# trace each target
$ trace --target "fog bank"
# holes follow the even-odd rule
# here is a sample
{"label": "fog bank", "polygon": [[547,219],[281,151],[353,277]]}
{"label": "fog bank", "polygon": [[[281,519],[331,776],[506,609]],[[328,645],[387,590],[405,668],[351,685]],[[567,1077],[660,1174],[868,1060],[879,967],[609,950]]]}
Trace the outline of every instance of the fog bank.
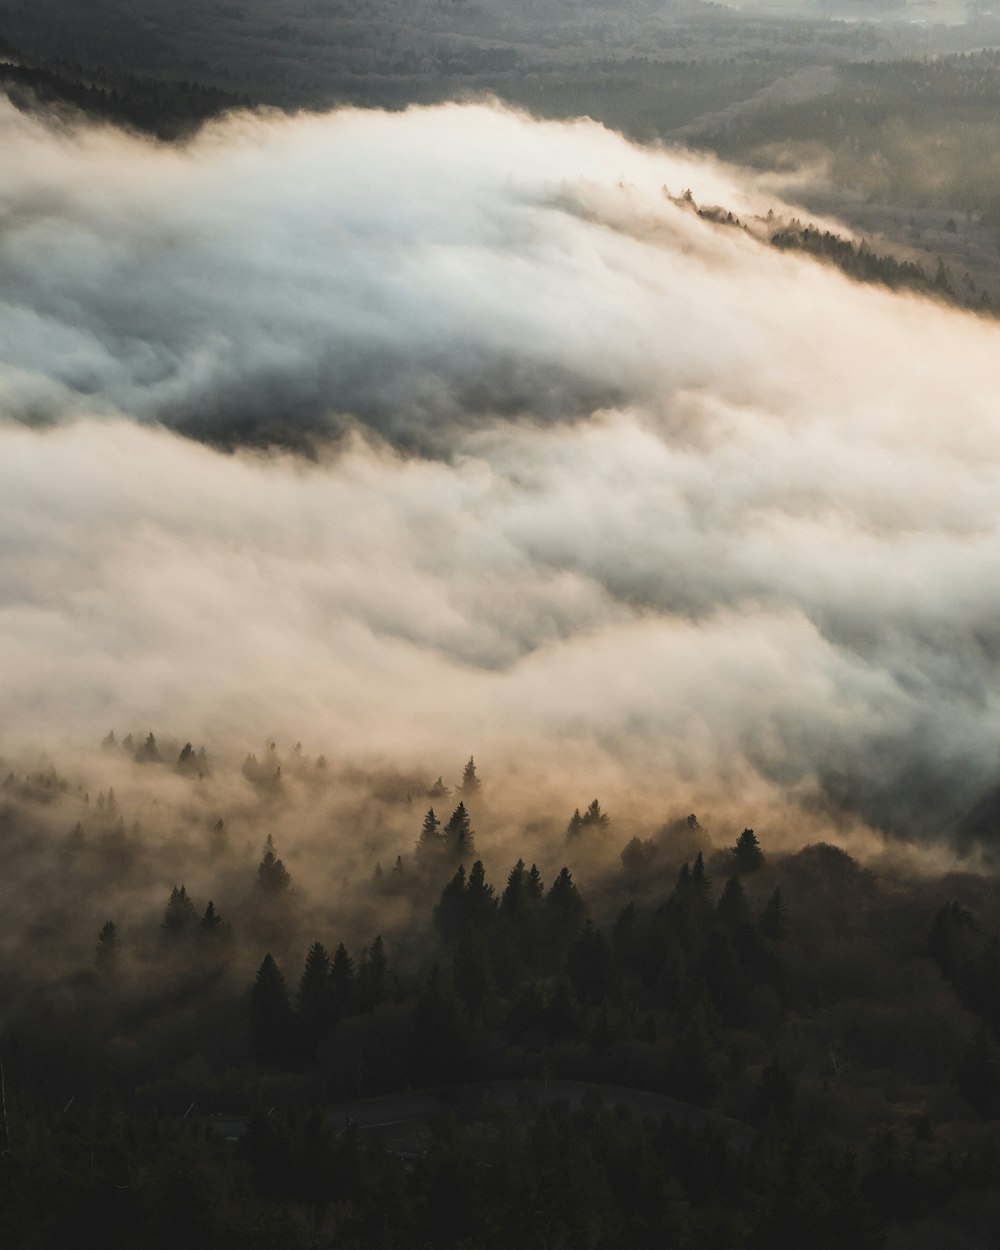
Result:
{"label": "fog bank", "polygon": [[[545,124],[496,109],[454,106],[396,114],[230,119],[183,148],[162,148],[104,130],[55,130],[0,108],[0,704],[8,709],[0,750],[142,724],[198,739],[309,739],[318,749],[406,766],[476,755],[499,777],[523,771],[569,793],[602,781],[619,795],[786,812],[785,824],[859,820],[904,835],[992,834],[1000,727],[996,583],[1000,354],[996,325],[914,299],[856,286],[805,259],[774,253],[737,226],[714,225],[674,198],[685,189],[748,220],[777,202],[747,174],[635,146],[590,123]],[[249,449],[274,440],[311,452]]]}

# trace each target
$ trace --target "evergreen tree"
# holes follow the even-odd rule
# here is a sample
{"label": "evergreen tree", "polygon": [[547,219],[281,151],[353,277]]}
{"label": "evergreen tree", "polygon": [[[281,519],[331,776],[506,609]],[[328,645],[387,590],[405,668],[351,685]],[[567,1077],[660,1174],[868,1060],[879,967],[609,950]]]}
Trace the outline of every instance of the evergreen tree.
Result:
{"label": "evergreen tree", "polygon": [[474,833],[471,827],[471,820],[464,803],[460,802],[444,828],[444,840],[449,857],[455,860],[463,861],[475,855]]}
{"label": "evergreen tree", "polygon": [[559,943],[568,942],[575,934],[583,918],[585,908],[583,901],[567,867],[563,867],[554,882],[545,898],[546,910],[553,935]]}
{"label": "evergreen tree", "polygon": [[258,886],[268,895],[274,897],[284,894],[290,885],[291,878],[281,859],[276,857],[273,839],[269,833],[266,840],[263,857],[258,869]]}
{"label": "evergreen tree", "polygon": [[194,906],[187,893],[185,886],[173,887],[164,914],[161,929],[164,936],[172,940],[177,940],[193,932],[197,923],[197,916]]}
{"label": "evergreen tree", "polygon": [[579,808],[575,809],[567,827],[567,839],[572,841],[587,829],[595,829],[602,830],[606,828],[609,822],[609,817],[601,809],[598,800],[594,799],[581,816]]}
{"label": "evergreen tree", "polygon": [[230,927],[217,912],[213,901],[209,900],[199,924],[199,930],[208,939],[222,939],[232,936]]}
{"label": "evergreen tree", "polygon": [[424,817],[416,848],[417,855],[422,858],[429,858],[440,852],[444,845],[444,840],[441,833],[441,823],[434,813],[434,809],[430,808]]}
{"label": "evergreen tree", "polygon": [[525,867],[523,859],[520,858],[508,876],[507,883],[501,898],[501,908],[504,915],[509,918],[516,918],[523,908],[525,900]]}
{"label": "evergreen tree", "polygon": [[292,1025],[292,1014],[286,982],[272,956],[268,953],[259,967],[250,997],[249,1016],[251,1053],[260,1062],[270,1065],[280,1064],[289,1057]]}
{"label": "evergreen tree", "polygon": [[363,952],[358,976],[358,996],[361,1009],[369,1012],[386,998],[388,991],[388,971],[382,936],[377,936],[369,947]]}
{"label": "evergreen tree", "polygon": [[733,851],[738,872],[749,873],[757,870],[764,865],[764,856],[753,830],[749,828],[745,828],[738,839]]}
{"label": "evergreen tree", "polygon": [[454,876],[444,887],[439,901],[434,908],[433,918],[435,926],[445,940],[450,942],[457,941],[464,930],[467,920],[466,885],[466,874],[463,866],[459,865]]}
{"label": "evergreen tree", "polygon": [[343,943],[340,943],[335,950],[330,969],[331,1003],[336,1017],[346,1015],[353,1009],[355,994],[355,974],[354,963]]}
{"label": "evergreen tree", "polygon": [[480,928],[486,928],[496,915],[497,905],[494,888],[486,881],[484,865],[481,860],[476,860],[470,871],[466,888],[466,911],[467,923]]}
{"label": "evergreen tree", "polygon": [[639,878],[644,875],[648,867],[649,859],[646,848],[642,840],[637,836],[633,836],[620,853],[620,858],[625,872],[632,878]]}
{"label": "evergreen tree", "polygon": [[187,741],[179,753],[176,766],[178,771],[185,773],[196,773],[198,770],[198,758],[191,743]]}
{"label": "evergreen tree", "polygon": [[601,810],[598,800],[595,798],[588,807],[583,817],[583,824],[587,827],[602,829],[606,827],[609,823],[609,816]]}
{"label": "evergreen tree", "polygon": [[162,760],[154,734],[150,732],[143,744],[135,753],[135,758],[137,762],[144,763],[160,763]]}
{"label": "evergreen tree", "polygon": [[469,798],[474,797],[479,791],[481,787],[481,783],[477,775],[474,759],[471,755],[465,766],[461,787],[461,791],[464,797]]}
{"label": "evergreen tree", "polygon": [[326,950],[320,942],[316,941],[309,950],[298,988],[297,999],[297,1012],[301,1034],[307,1051],[312,1051],[333,1023],[334,1016],[333,993],[331,981],[331,962]]}

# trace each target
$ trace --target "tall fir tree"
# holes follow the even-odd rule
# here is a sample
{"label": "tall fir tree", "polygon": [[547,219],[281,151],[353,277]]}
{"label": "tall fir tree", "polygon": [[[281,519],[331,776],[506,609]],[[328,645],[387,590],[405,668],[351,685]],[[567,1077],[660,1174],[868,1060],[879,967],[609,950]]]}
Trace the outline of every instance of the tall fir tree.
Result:
{"label": "tall fir tree", "polygon": [[286,982],[272,956],[268,952],[259,967],[251,993],[249,1007],[250,1047],[254,1058],[267,1065],[280,1065],[290,1057],[293,1016]]}

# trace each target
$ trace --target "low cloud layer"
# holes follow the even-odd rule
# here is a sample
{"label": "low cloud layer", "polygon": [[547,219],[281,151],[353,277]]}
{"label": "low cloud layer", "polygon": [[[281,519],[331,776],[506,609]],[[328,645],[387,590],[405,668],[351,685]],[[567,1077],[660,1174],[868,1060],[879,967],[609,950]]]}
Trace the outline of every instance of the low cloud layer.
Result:
{"label": "low cloud layer", "polygon": [[[711,224],[663,193],[664,185],[748,218],[774,201],[742,173],[631,145],[592,124],[548,125],[482,106],[223,122],[186,148],[161,148],[105,131],[50,130],[5,108],[0,117],[0,703],[8,710],[0,750],[127,725],[158,726],[190,737],[303,740],[344,755],[412,763],[477,755],[498,776],[520,773],[681,806],[783,810],[785,823],[857,819],[903,835],[991,835],[1000,750],[997,501],[1000,497],[1000,331],[994,323],[850,283],[806,260],[774,253],[741,229]],[[312,452],[216,449],[274,440]]]}

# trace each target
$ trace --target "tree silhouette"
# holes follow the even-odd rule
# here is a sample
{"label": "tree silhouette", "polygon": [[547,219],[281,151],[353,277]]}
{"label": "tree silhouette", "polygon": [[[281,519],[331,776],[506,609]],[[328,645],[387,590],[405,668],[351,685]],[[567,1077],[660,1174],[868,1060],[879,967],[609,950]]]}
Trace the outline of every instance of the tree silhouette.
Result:
{"label": "tree silhouette", "polygon": [[331,1002],[336,1018],[347,1014],[353,1009],[355,993],[355,974],[354,963],[343,943],[340,943],[335,950],[330,969]]}
{"label": "tree silhouette", "polygon": [[263,857],[258,869],[258,886],[269,896],[279,896],[289,889],[291,878],[281,859],[276,857],[273,839],[269,833],[266,840]]}
{"label": "tree silhouette", "polygon": [[199,764],[198,757],[191,743],[185,743],[178,756],[176,767],[178,771],[186,773],[195,773],[199,771]]}
{"label": "tree silhouette", "polygon": [[474,759],[471,755],[464,769],[462,782],[460,787],[463,796],[470,798],[477,794],[481,788],[481,783],[477,775]]}
{"label": "tree silhouette", "polygon": [[209,900],[199,923],[199,932],[208,942],[225,944],[232,936],[231,926],[223,920],[216,910],[213,900]]}
{"label": "tree silhouette", "polygon": [[567,827],[567,840],[574,840],[587,829],[595,829],[602,830],[606,828],[609,822],[609,816],[603,812],[596,797],[581,816],[579,808],[575,809]]}
{"label": "tree silhouette", "polygon": [[281,1064],[289,1055],[292,1024],[292,1014],[286,982],[272,956],[267,953],[258,970],[250,998],[249,1015],[251,1053],[259,1061],[266,1064]]}
{"label": "tree silhouette", "polygon": [[453,877],[445,886],[433,913],[434,924],[447,942],[456,941],[464,930],[467,918],[466,889],[466,875],[464,867],[460,864]]}
{"label": "tree silhouette", "polygon": [[523,909],[525,901],[525,867],[523,859],[519,859],[517,863],[509,874],[506,886],[501,897],[501,908],[504,915],[511,918],[516,918]]}
{"label": "tree silhouette", "polygon": [[370,1011],[385,999],[388,991],[388,971],[382,936],[377,936],[363,953],[357,979],[359,1004],[362,1010]]}
{"label": "tree silhouette", "polygon": [[314,1051],[316,1045],[323,1037],[333,1022],[334,1015],[333,992],[331,981],[331,962],[325,947],[317,940],[309,950],[298,988],[297,999],[297,1012],[301,1035],[307,1051]]}
{"label": "tree silhouette", "polygon": [[585,909],[583,901],[567,867],[563,867],[545,897],[545,906],[550,930],[558,946],[565,950],[565,946],[574,936],[583,918]]}
{"label": "tree silhouette", "polygon": [[443,834],[446,849],[450,858],[461,861],[472,857],[475,853],[474,833],[471,827],[471,820],[464,803],[460,801],[445,826]]}
{"label": "tree silhouette", "polygon": [[747,873],[755,871],[762,867],[764,863],[764,856],[753,830],[749,828],[745,828],[739,837],[733,851],[738,872]]}
{"label": "tree silhouette", "polygon": [[137,762],[144,763],[160,763],[162,760],[154,734],[150,732],[142,745],[135,753],[135,758]]}
{"label": "tree silhouette", "polygon": [[162,933],[170,940],[177,940],[190,933],[195,929],[197,918],[194,906],[187,893],[185,886],[173,887],[165,910],[161,926]]}
{"label": "tree silhouette", "polygon": [[422,858],[430,858],[442,850],[444,845],[444,839],[441,833],[441,823],[434,813],[434,809],[430,808],[424,817],[416,848],[417,855]]}

